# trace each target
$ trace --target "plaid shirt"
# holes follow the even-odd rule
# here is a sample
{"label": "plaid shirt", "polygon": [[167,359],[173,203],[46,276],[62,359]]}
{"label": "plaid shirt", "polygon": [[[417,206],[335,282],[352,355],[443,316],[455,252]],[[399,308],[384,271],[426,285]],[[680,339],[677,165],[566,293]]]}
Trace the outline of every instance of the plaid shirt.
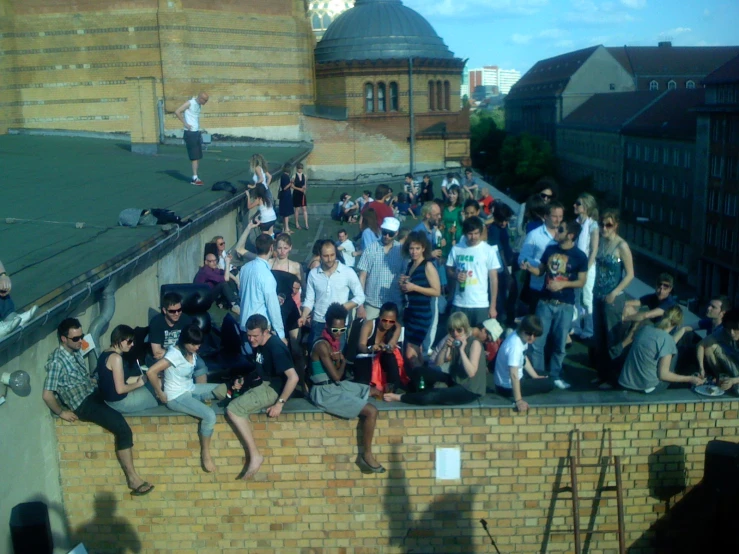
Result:
{"label": "plaid shirt", "polygon": [[45,366],[47,373],[43,389],[57,393],[63,402],[72,410],[76,410],[88,396],[92,394],[96,388],[80,351],[68,352],[64,347],[60,346],[51,353]]}
{"label": "plaid shirt", "polygon": [[367,273],[365,284],[366,303],[378,308],[386,302],[394,302],[400,309],[403,305],[403,297],[400,290],[398,279],[405,269],[406,263],[402,255],[402,248],[399,242],[395,241],[389,252],[385,253],[383,244],[379,242],[371,244],[363,253],[357,265],[357,271],[363,271]]}

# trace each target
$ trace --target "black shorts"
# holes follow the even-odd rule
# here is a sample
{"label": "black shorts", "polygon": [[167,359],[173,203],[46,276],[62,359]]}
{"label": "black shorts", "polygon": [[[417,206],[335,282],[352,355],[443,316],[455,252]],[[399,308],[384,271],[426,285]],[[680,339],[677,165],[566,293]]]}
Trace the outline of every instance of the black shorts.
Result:
{"label": "black shorts", "polygon": [[189,158],[192,161],[198,160],[202,159],[202,134],[198,131],[191,131],[185,130],[183,138],[186,146]]}

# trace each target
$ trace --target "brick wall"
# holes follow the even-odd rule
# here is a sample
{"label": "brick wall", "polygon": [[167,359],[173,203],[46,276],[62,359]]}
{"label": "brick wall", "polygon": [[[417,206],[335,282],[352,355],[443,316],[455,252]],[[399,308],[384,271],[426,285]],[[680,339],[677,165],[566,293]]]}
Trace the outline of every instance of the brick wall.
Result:
{"label": "brick wall", "polygon": [[[56,422],[64,503],[71,527],[88,546],[139,544],[141,552],[213,553],[228,552],[311,553],[492,552],[490,541],[478,521],[485,518],[501,552],[572,552],[571,535],[561,530],[572,524],[568,493],[553,494],[553,490],[570,483],[566,461],[571,431],[577,426],[584,432],[583,461],[597,460],[603,428],[612,429],[614,454],[622,456],[628,546],[647,543],[648,528],[664,514],[664,502],[650,496],[650,490],[681,480],[683,463],[688,488],[702,478],[705,445],[713,438],[734,439],[739,423],[735,401],[691,404],[541,408],[526,416],[515,416],[509,409],[487,408],[382,411],[378,422],[376,456],[390,471],[383,475],[363,475],[354,464],[357,452],[356,422],[339,420],[320,413],[283,413],[278,421],[267,421],[264,414],[254,418],[255,435],[267,460],[252,482],[234,481],[244,464],[243,449],[220,415],[212,444],[219,472],[207,475],[200,470],[195,420],[185,417],[129,417],[134,432],[137,470],[158,487],[148,496],[131,500],[114,456],[111,437],[93,425]],[[462,480],[437,482],[434,476],[435,447],[461,447]],[[615,533],[592,537],[590,553],[616,552]],[[603,505],[595,524],[615,524],[615,500]],[[592,491],[598,472],[581,477],[583,491]]]}
{"label": "brick wall", "polygon": [[[201,90],[209,91],[211,99],[203,114],[203,126],[212,132],[268,138],[298,139],[300,105],[313,102],[312,51],[314,40],[301,0],[242,2],[223,0],[218,2],[155,0],[132,0],[110,3],[99,0],[77,0],[73,2],[3,0],[0,15],[0,61],[2,101],[0,105],[0,133],[10,128],[43,128],[107,132],[130,132],[127,78],[154,77],[158,98],[164,98],[168,113]],[[182,126],[171,113],[166,119],[167,132],[174,135]]]}

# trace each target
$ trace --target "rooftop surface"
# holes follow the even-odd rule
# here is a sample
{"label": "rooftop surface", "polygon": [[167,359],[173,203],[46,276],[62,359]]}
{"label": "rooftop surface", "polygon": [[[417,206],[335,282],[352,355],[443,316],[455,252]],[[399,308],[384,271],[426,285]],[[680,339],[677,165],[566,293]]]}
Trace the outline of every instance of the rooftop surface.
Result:
{"label": "rooftop surface", "polygon": [[211,205],[230,199],[230,193],[210,191],[210,186],[218,180],[228,180],[243,191],[242,180],[250,180],[249,159],[256,152],[262,153],[273,168],[302,153],[299,147],[219,147],[214,143],[205,154],[200,173],[206,184],[202,188],[190,185],[190,166],[184,147],[160,145],[157,157],[132,154],[128,142],[85,138],[15,135],[0,136],[0,150],[5,178],[0,215],[0,258],[14,281],[13,297],[18,307],[33,303],[64,284],[108,262],[112,258],[163,233],[159,227],[118,227],[118,214],[125,208],[167,208],[186,218]]}

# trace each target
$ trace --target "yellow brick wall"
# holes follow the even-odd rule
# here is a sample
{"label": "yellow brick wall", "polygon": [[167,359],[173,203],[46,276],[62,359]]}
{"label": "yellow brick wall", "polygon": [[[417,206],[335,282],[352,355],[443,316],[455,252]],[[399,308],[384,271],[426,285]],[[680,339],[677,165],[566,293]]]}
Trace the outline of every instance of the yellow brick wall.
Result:
{"label": "yellow brick wall", "polygon": [[[312,51],[314,39],[301,0],[256,1],[247,5],[229,0],[210,2],[162,0],[128,0],[113,4],[100,0],[81,0],[65,3],[42,0],[3,0],[0,15],[0,41],[3,101],[0,110],[0,133],[9,127],[46,128],[108,132],[129,132],[127,77],[154,77],[157,83],[157,96],[165,99],[166,109],[171,112],[202,89],[211,93],[211,101],[203,112],[203,126],[212,132],[273,138],[298,138],[299,105],[313,102]],[[180,122],[172,115],[166,118],[167,132],[182,131]]]}
{"label": "yellow brick wall", "polygon": [[[676,405],[579,407],[538,409],[519,417],[507,409],[481,409],[417,410],[381,412],[376,435],[377,457],[390,471],[383,475],[362,475],[354,463],[357,452],[356,423],[320,414],[282,414],[277,422],[260,415],[253,418],[256,438],[267,461],[252,482],[234,481],[244,464],[242,447],[220,415],[212,445],[219,472],[207,475],[200,470],[195,420],[187,417],[128,418],[134,432],[136,464],[141,475],[157,485],[155,491],[144,498],[130,499],[114,456],[111,436],[91,425],[56,422],[64,501],[71,528],[92,547],[114,540],[119,546],[140,541],[140,552],[199,554],[230,552],[271,553],[315,553],[492,552],[490,542],[478,521],[485,518],[501,552],[538,553],[548,536],[547,552],[573,552],[571,536],[560,530],[572,523],[568,494],[553,495],[553,489],[570,484],[566,465],[571,431],[577,426],[584,432],[583,461],[592,462],[597,458],[603,428],[612,429],[614,454],[622,456],[628,546],[635,543],[663,513],[665,504],[649,495],[656,474],[663,484],[671,483],[682,460],[668,454],[656,462],[650,483],[650,457],[665,447],[683,448],[688,487],[702,479],[705,446],[713,437],[734,440],[739,423],[735,401]],[[436,482],[434,475],[435,448],[439,446],[460,446],[463,476],[459,482]],[[615,533],[593,537],[590,553],[615,553],[617,546]],[[602,507],[596,523],[615,523],[615,500]],[[597,473],[581,479],[583,491],[592,490]]]}

